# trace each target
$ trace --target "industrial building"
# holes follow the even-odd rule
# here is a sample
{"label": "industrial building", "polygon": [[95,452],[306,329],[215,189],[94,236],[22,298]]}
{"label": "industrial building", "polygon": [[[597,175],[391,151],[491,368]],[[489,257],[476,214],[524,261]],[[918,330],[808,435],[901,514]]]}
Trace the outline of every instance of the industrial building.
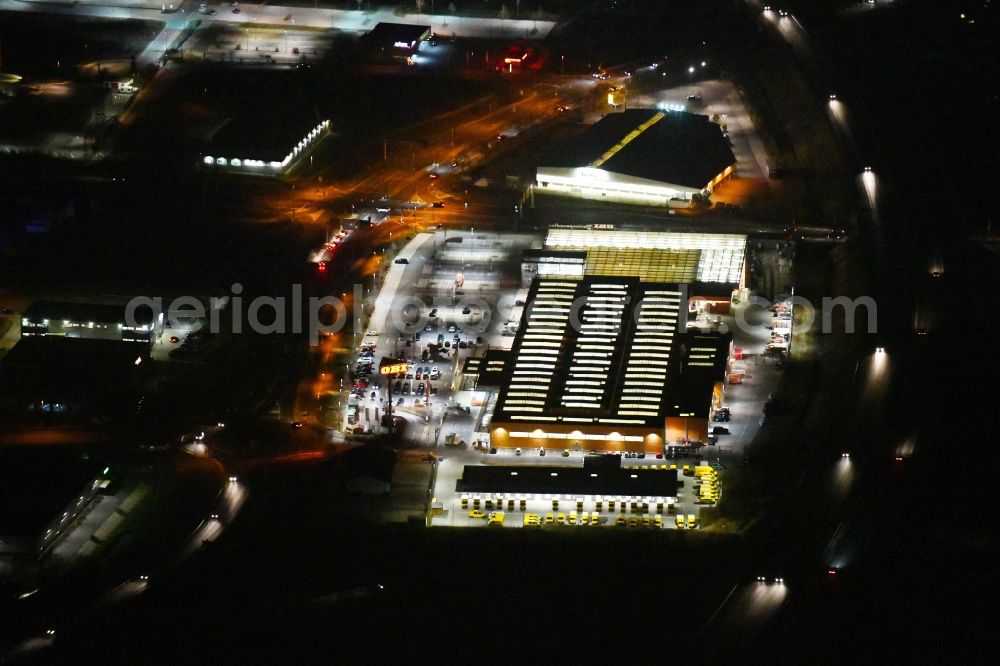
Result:
{"label": "industrial building", "polygon": [[380,22],[374,28],[364,35],[363,40],[376,57],[393,61],[411,63],[410,59],[418,49],[420,42],[430,37],[432,33],[431,26],[425,25],[407,24]]}
{"label": "industrial building", "polygon": [[456,488],[456,492],[470,492],[518,494],[538,494],[575,496],[676,497],[678,485],[677,470],[643,469],[621,466],[620,456],[587,456],[582,467],[512,465],[466,465]]}
{"label": "industrial building", "polygon": [[[535,259],[537,275],[572,275],[637,276],[644,281],[680,283],[717,283],[741,287],[745,281],[745,261],[747,238],[743,234],[684,233],[655,230],[622,230],[609,227],[551,225],[545,241],[547,260],[542,263]],[[583,273],[578,272],[582,262]]]}
{"label": "industrial building", "polygon": [[600,452],[638,451],[659,454],[669,444],[687,441],[706,441],[711,410],[721,405],[725,371],[731,340],[730,335],[688,332],[684,286],[641,281],[638,277],[587,276],[578,278],[539,277],[533,281],[511,351],[506,353],[503,373],[497,382],[495,365],[477,381],[479,386],[496,385],[499,395],[489,428],[492,446],[567,449]]}
{"label": "industrial building", "polygon": [[645,282],[673,283],[683,285],[689,313],[696,316],[701,313],[728,314],[733,293],[746,285],[746,236],[740,234],[682,233],[640,229],[618,229],[611,225],[551,225],[543,249],[526,250],[522,254],[522,285],[527,288],[535,277],[634,276]]}
{"label": "industrial building", "polygon": [[713,188],[735,172],[736,159],[721,127],[705,116],[677,111],[663,111],[652,109],[634,109],[609,114],[546,159],[536,172],[537,192],[634,204],[688,206],[695,196],[710,194]]}
{"label": "industrial building", "polygon": [[330,120],[323,120],[317,123],[315,118],[269,118],[269,122],[263,123],[258,116],[230,119],[216,131],[202,156],[203,167],[243,173],[266,175],[277,175],[285,172],[313,146],[330,133]]}
{"label": "industrial building", "polygon": [[21,338],[46,336],[145,343],[149,347],[160,332],[163,316],[155,316],[151,308],[144,306],[137,307],[130,315],[125,305],[44,301],[36,301],[23,311],[21,322]]}

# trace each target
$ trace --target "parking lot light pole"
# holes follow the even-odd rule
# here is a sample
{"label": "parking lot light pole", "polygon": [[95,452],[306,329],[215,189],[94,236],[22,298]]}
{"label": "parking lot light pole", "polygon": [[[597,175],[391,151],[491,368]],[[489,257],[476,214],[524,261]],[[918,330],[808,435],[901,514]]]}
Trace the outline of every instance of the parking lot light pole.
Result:
{"label": "parking lot light pole", "polygon": [[387,385],[386,387],[388,399],[388,403],[385,412],[386,417],[388,421],[388,425],[389,435],[392,436],[394,428],[393,409],[393,402],[392,385],[394,378],[398,375],[387,375],[386,378]]}

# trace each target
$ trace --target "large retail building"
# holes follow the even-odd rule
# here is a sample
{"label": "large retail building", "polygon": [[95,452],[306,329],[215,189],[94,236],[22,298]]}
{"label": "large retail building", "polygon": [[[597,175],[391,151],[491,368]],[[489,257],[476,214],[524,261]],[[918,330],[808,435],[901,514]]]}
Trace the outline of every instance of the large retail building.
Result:
{"label": "large retail building", "polygon": [[653,109],[633,109],[609,114],[552,155],[536,171],[537,192],[645,205],[686,205],[697,195],[708,195],[721,181],[734,174],[736,161],[730,146],[720,127],[705,116],[683,112],[662,111]]}
{"label": "large retail building", "polygon": [[533,280],[512,349],[507,354],[498,386],[500,393],[489,427],[492,446],[580,450],[602,452],[635,451],[659,453],[669,444],[706,439],[711,410],[722,402],[722,386],[731,338],[723,334],[688,332],[685,291],[682,285],[641,281],[638,277],[588,276],[584,277],[538,277]]}

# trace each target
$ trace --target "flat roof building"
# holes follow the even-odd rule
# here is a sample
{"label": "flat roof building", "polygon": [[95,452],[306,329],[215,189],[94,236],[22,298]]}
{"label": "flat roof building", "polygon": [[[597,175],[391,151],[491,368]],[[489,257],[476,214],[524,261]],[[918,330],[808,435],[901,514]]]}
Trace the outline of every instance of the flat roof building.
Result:
{"label": "flat roof building", "polygon": [[522,283],[526,288],[536,276],[557,276],[582,277],[585,273],[586,261],[588,256],[586,251],[551,249],[527,249],[522,252]]}
{"label": "flat roof building", "polygon": [[[545,241],[545,249],[551,254],[573,251],[585,253],[584,275],[637,276],[644,281],[676,283],[718,283],[739,286],[743,284],[747,237],[741,234],[697,233],[606,229],[591,227],[551,225]],[[548,268],[545,274],[553,275],[558,273]],[[551,265],[554,260],[550,259],[546,263]]]}
{"label": "flat roof building", "polygon": [[643,470],[635,468],[610,467],[596,470],[588,467],[576,467],[533,465],[500,466],[496,465],[465,465],[462,478],[457,481],[456,492],[467,492],[527,494],[626,496],[633,497],[676,497],[678,485],[677,470]]}
{"label": "flat roof building", "polygon": [[26,308],[21,318],[21,337],[52,336],[98,340],[152,343],[161,325],[150,307],[144,306],[135,308],[129,321],[126,305],[94,303],[82,303],[47,301],[36,301]]}
{"label": "flat roof building", "polygon": [[491,389],[500,387],[505,380],[504,371],[509,355],[506,350],[489,349],[482,357],[469,357],[465,359],[462,370],[463,376],[474,377],[474,383],[468,388],[487,388]]}
{"label": "flat roof building", "polygon": [[313,146],[329,134],[330,120],[317,121],[314,115],[296,114],[272,109],[265,123],[256,115],[228,119],[215,133],[204,150],[202,161],[203,167],[255,174],[276,175],[284,172]]}
{"label": "flat roof building", "polygon": [[363,37],[364,42],[380,56],[399,61],[410,62],[409,58],[416,52],[420,42],[430,37],[432,33],[431,26],[425,25],[380,22]]}
{"label": "flat roof building", "polygon": [[531,285],[519,328],[504,368],[504,377],[490,426],[492,446],[568,449],[602,452],[634,451],[661,452],[669,442],[706,439],[711,408],[719,404],[731,337],[719,334],[697,334],[686,332],[687,312],[685,290],[681,285],[643,282],[637,277],[590,276],[581,278],[537,278]]}
{"label": "flat roof building", "polygon": [[617,113],[608,114],[578,137],[552,154],[536,171],[537,191],[584,198],[650,205],[685,205],[696,195],[709,193],[720,182],[734,173],[736,160],[731,148],[720,127],[705,116],[683,112],[663,111],[652,109],[632,109]]}

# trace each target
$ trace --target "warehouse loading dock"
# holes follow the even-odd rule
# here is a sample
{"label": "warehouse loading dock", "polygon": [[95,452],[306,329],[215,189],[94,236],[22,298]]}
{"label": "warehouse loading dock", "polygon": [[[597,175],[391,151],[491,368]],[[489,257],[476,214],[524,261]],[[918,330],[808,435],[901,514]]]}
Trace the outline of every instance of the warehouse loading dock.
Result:
{"label": "warehouse loading dock", "polygon": [[564,495],[614,495],[634,497],[676,497],[678,482],[676,470],[644,470],[632,468],[605,469],[597,471],[584,467],[528,466],[464,466],[462,478],[457,483],[456,492],[467,492]]}

